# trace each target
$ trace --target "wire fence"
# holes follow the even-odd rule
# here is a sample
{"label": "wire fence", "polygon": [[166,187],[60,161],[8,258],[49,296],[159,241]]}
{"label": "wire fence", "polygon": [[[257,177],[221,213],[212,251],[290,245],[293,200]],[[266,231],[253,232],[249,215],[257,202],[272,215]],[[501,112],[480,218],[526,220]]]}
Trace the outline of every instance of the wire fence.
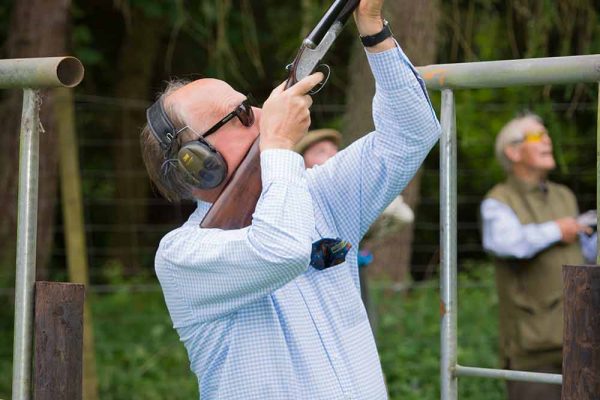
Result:
{"label": "wire fence", "polygon": [[[91,281],[95,284],[112,283],[120,276],[153,276],[153,258],[161,237],[184,222],[195,207],[194,203],[169,204],[151,188],[139,155],[138,128],[126,135],[115,133],[125,112],[132,112],[137,115],[140,128],[143,123],[144,110],[150,104],[145,100],[126,99],[78,94],[76,98],[76,112],[82,183],[84,195],[84,220]],[[459,260],[486,260],[480,244],[478,208],[486,191],[503,177],[499,168],[487,168],[492,158],[495,132],[475,135],[470,132],[471,126],[461,129],[461,101],[457,102],[457,110],[459,147],[458,170],[458,202]],[[421,196],[415,219],[411,269],[416,276],[436,270],[439,250],[439,175],[437,150],[433,149],[422,169]],[[595,136],[591,133],[564,137],[555,134],[560,168],[553,178],[568,185],[576,194],[582,210],[595,208],[595,173],[594,155],[589,150],[595,147]],[[572,102],[553,102],[544,107],[564,120],[564,125],[575,124],[578,119],[588,120],[595,115],[596,104],[592,102],[577,103],[574,107]],[[59,278],[65,275],[66,255],[63,237],[65,233],[59,208],[55,223],[55,237],[52,253],[51,273]],[[344,104],[316,104],[312,107],[317,121],[330,121],[344,111]],[[494,115],[507,112],[514,104],[491,102],[478,105],[478,112]],[[124,148],[127,156],[136,155],[136,161],[125,168],[117,162]],[[134,192],[122,193],[123,184],[141,182],[143,187]],[[3,270],[0,275],[12,276],[12,272]],[[129,218],[127,214],[140,213],[136,218]],[[567,112],[573,114],[569,120],[564,116]],[[568,159],[561,163],[560,158]]]}

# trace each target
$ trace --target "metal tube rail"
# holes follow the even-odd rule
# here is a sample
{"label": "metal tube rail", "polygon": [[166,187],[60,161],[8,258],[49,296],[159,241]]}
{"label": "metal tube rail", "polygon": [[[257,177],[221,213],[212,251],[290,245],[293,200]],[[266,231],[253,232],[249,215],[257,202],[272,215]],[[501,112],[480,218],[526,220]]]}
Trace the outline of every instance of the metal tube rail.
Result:
{"label": "metal tube rail", "polygon": [[532,382],[555,384],[562,385],[562,375],[560,374],[543,373],[524,371],[494,369],[462,366],[456,364],[455,371],[456,376],[466,376],[481,377],[497,379]]}
{"label": "metal tube rail", "polygon": [[73,87],[78,85],[84,77],[84,69],[80,61],[74,57],[48,57],[46,58],[38,58],[10,59],[0,60],[0,88],[40,88],[63,87]]}
{"label": "metal tube rail", "polygon": [[[597,163],[596,168],[597,180],[596,187],[597,192],[596,205],[597,212],[600,212],[600,81],[598,84],[598,89],[597,120]],[[596,264],[600,265],[600,252],[597,251]],[[597,249],[600,249],[600,235],[597,235]]]}
{"label": "metal tube rail", "polygon": [[440,260],[440,266],[441,272],[440,283],[441,343],[441,364],[440,368],[441,384],[441,399],[446,400],[457,398],[457,378],[453,372],[457,362],[457,182],[456,178],[457,162],[456,122],[454,95],[452,91],[445,88],[442,92],[441,127],[442,131],[440,142],[440,167],[441,171],[440,182],[440,238],[442,250]]}
{"label": "metal tube rail", "polygon": [[37,89],[57,87],[73,87],[80,83],[83,78],[84,70],[80,61],[73,57],[53,57],[49,58],[14,59],[0,60],[0,88],[24,88],[22,115],[20,134],[19,173],[17,235],[15,291],[15,302],[12,395],[12,400],[28,400],[31,396],[32,337],[34,288],[36,271],[36,252],[39,166],[39,115],[40,101]]}
{"label": "metal tube rail", "polygon": [[426,82],[428,88],[439,90],[446,88],[457,89],[496,88],[514,86],[521,86],[594,82],[600,82],[600,55],[575,56],[494,61],[450,64],[442,64],[425,66],[416,68]]}
{"label": "metal tube rail", "polygon": [[39,149],[39,109],[40,103],[37,91],[29,89],[24,91],[21,130],[20,137],[18,207],[17,245],[16,264],[15,307],[12,400],[26,400],[30,398],[31,376],[31,355],[34,285],[35,284],[38,195]]}

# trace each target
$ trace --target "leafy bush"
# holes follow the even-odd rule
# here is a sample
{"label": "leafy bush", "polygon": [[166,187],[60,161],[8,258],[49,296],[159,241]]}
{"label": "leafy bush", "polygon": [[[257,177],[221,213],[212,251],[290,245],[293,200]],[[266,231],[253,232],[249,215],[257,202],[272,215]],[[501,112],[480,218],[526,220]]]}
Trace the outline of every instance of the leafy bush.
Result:
{"label": "leafy bush", "polygon": [[[415,400],[420,399],[440,399],[440,308],[438,283],[433,281],[423,285],[419,285],[401,294],[381,288],[374,290],[374,301],[379,315],[377,339],[381,360],[391,399]],[[493,272],[491,267],[479,265],[459,275],[458,312],[458,360],[461,365],[493,368],[497,368],[497,299],[493,282]],[[504,383],[500,381],[468,377],[459,378],[459,398],[464,399],[505,399]]]}

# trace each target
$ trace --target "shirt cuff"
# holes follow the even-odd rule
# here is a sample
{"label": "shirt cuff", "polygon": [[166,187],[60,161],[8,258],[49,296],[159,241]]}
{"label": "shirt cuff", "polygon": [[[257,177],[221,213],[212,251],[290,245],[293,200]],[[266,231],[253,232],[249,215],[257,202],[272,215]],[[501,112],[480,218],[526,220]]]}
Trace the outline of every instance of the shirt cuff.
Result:
{"label": "shirt cuff", "polygon": [[276,181],[283,181],[291,183],[300,183],[304,182],[305,165],[302,156],[290,150],[278,149],[269,149],[262,152],[260,156],[262,182],[266,187],[266,184]]}
{"label": "shirt cuff", "polygon": [[396,41],[396,47],[385,51],[375,53],[369,52],[365,49],[370,66],[378,86],[386,90],[395,90],[414,85],[417,83],[418,72],[414,68],[409,60],[402,50],[399,44]]}
{"label": "shirt cuff", "polygon": [[550,244],[560,241],[562,238],[562,234],[558,225],[555,221],[548,221],[550,222],[543,223],[539,225],[540,231],[542,231],[545,237],[546,237]]}

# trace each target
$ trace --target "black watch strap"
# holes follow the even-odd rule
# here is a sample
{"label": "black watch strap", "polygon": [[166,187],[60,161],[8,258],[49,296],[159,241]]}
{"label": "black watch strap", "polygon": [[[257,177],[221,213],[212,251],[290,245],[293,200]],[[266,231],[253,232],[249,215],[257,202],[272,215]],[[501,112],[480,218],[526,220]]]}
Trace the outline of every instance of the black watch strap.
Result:
{"label": "black watch strap", "polygon": [[367,36],[360,36],[362,44],[366,47],[371,47],[376,45],[380,43],[386,39],[392,36],[392,33],[388,21],[384,20],[383,23],[383,29],[376,34]]}

